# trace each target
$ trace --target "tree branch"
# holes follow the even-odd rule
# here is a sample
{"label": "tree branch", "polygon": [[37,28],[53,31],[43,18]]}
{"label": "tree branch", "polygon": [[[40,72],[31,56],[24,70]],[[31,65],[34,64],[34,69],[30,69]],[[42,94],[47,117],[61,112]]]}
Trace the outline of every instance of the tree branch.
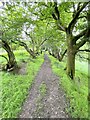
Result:
{"label": "tree branch", "polygon": [[66,30],[66,26],[65,28],[59,20],[57,20],[57,25],[59,30],[61,30],[65,32]]}
{"label": "tree branch", "polygon": [[26,35],[30,37],[32,40],[33,38],[29,33],[28,35],[27,31],[24,31]]}
{"label": "tree branch", "polygon": [[85,4],[84,2],[81,8],[79,7],[77,12],[76,13],[74,17],[70,23],[68,27],[69,31],[70,31],[74,28],[74,24],[75,25],[78,18],[82,10],[86,7],[89,2],[85,2]]}
{"label": "tree branch", "polygon": [[87,19],[87,16],[82,16],[78,17],[78,19],[85,18]]}
{"label": "tree branch", "polygon": [[60,20],[60,13],[57,6],[57,2],[54,2],[54,6],[55,12],[57,16],[57,19]]}
{"label": "tree branch", "polygon": [[74,18],[76,13],[76,9],[74,8],[76,8],[74,2],[73,3],[73,11],[74,9],[73,14],[73,18]]}
{"label": "tree branch", "polygon": [[83,50],[77,50],[80,51],[90,52],[90,50],[89,49],[85,49]]}
{"label": "tree branch", "polygon": [[61,62],[64,57],[67,51],[67,48],[63,53],[62,55],[61,53],[61,57],[60,60]]}
{"label": "tree branch", "polygon": [[55,21],[56,19],[56,23],[59,29],[59,30],[66,31],[66,27],[63,26],[60,19],[60,13],[57,6],[57,2],[54,2],[54,7],[55,13],[52,13],[52,17],[53,17]]}
{"label": "tree branch", "polygon": [[8,64],[8,60],[7,57],[3,56],[5,55],[0,55],[0,57],[2,57],[6,59],[7,61]]}
{"label": "tree branch", "polygon": [[29,54],[34,58],[36,57],[31,49],[28,48],[27,44],[21,41],[16,40],[18,41],[17,42],[12,40],[13,43],[18,44],[19,42],[19,45],[24,47]]}
{"label": "tree branch", "polygon": [[80,6],[81,2],[79,2],[77,8],[77,12],[80,8]]}
{"label": "tree branch", "polygon": [[82,60],[82,58],[90,61],[90,59],[82,56],[79,54],[76,55],[79,56]]}
{"label": "tree branch", "polygon": [[67,50],[67,48],[62,55],[63,56],[66,54]]}
{"label": "tree branch", "polygon": [[39,47],[43,45],[45,41],[47,41],[51,36],[49,38],[45,38],[41,43]]}
{"label": "tree branch", "polygon": [[84,30],[76,36],[73,37],[74,44],[80,37],[82,37],[86,34],[87,30],[86,28],[85,30]]}
{"label": "tree branch", "polygon": [[77,50],[81,47],[86,43],[88,38],[86,38],[84,37],[80,42],[76,44],[76,48]]}

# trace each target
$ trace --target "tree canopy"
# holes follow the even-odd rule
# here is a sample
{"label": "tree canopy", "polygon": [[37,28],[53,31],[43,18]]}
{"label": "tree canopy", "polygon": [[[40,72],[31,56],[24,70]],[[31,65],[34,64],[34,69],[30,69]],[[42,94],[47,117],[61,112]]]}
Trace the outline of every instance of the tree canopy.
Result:
{"label": "tree canopy", "polygon": [[[17,45],[17,44],[24,47],[29,54],[34,58],[36,58],[37,54],[41,54],[39,53],[43,51],[41,50],[46,50],[60,61],[62,60],[65,54],[67,54],[66,61],[67,61],[66,68],[67,74],[73,79],[75,75],[75,56],[76,56],[78,52],[83,51],[90,52],[90,49],[88,49],[87,44],[89,44],[90,27],[89,26],[90,11],[89,6],[90,2],[61,2],[59,3],[55,1],[52,2],[46,2],[48,3],[42,2],[2,2],[1,14],[0,19],[0,27],[1,25],[0,32],[0,42],[2,46],[7,52],[11,54],[11,52],[10,51],[14,52],[11,50],[9,51],[7,50],[6,45],[3,45],[6,43],[10,49],[11,49],[10,44],[12,43]],[[15,59],[16,58],[12,59],[15,60]]]}

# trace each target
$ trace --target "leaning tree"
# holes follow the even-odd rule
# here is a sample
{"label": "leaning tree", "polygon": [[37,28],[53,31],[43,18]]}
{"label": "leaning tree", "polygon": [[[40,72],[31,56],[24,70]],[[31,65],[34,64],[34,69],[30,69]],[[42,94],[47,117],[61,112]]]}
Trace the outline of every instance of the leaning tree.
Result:
{"label": "leaning tree", "polygon": [[[11,27],[9,23],[11,22],[6,20],[8,19],[7,18],[5,13],[3,14],[1,15],[0,18],[0,27],[1,25],[0,30],[0,47],[4,49],[7,53],[8,57],[6,60],[7,60],[7,64],[5,70],[9,70],[10,68],[10,70],[16,68],[17,66],[17,64],[14,53],[13,52],[10,45],[10,40],[15,38],[17,34],[18,33],[14,30],[15,29]],[[5,56],[1,55],[2,57],[7,58]],[[2,12],[3,13],[3,10]]]}

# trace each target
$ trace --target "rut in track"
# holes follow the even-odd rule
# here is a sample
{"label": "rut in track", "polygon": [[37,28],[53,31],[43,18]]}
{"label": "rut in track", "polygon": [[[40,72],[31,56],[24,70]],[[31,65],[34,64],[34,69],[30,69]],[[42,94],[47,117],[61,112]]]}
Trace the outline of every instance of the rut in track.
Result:
{"label": "rut in track", "polygon": [[[40,70],[37,75],[35,79],[34,84],[33,84],[29,94],[27,97],[27,98],[22,108],[21,112],[19,116],[19,118],[68,118],[68,116],[66,112],[65,113],[65,109],[67,106],[65,96],[65,95],[59,84],[59,77],[56,76],[52,71],[50,61],[47,55],[45,54],[44,58],[44,62],[41,67]],[[46,86],[46,93],[42,98],[42,96],[39,89],[40,85],[44,82]]]}

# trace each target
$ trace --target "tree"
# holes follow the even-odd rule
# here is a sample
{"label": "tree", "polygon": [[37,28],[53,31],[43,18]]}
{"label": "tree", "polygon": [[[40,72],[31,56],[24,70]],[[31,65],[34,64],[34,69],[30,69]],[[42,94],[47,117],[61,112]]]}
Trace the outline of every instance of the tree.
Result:
{"label": "tree", "polygon": [[[14,54],[9,44],[9,39],[10,41],[12,37],[12,40],[15,36],[16,35],[14,29],[10,29],[9,23],[7,22],[5,21],[7,21],[6,16],[5,14],[5,18],[2,13],[2,16],[0,16],[1,19],[0,24],[1,28],[0,29],[0,46],[1,48],[2,46],[3,50],[4,48],[7,53],[8,57],[6,66],[5,70],[13,70],[17,68],[18,67],[17,64]],[[4,58],[6,58],[5,55]],[[1,12],[3,13],[3,11]]]}
{"label": "tree", "polygon": [[[54,3],[49,3],[43,7],[44,11],[43,9],[42,12],[43,16],[44,16],[48,17],[48,16],[46,16],[45,12],[48,11],[49,15],[50,18],[50,15],[52,15],[53,19],[54,19],[57,26],[59,30],[65,32],[66,34],[67,53],[67,74],[73,79],[74,79],[75,73],[75,56],[76,54],[83,45],[87,42],[88,42],[87,36],[88,32],[87,21],[87,11],[89,11],[88,7],[87,7],[89,3],[90,2],[81,3],[80,1],[79,3],[71,2],[73,3],[69,2],[63,2],[59,4],[56,2],[52,2]],[[51,8],[52,5],[52,10]],[[43,18],[45,17],[41,17]]]}
{"label": "tree", "polygon": [[9,45],[7,41],[3,40],[1,41],[0,42],[0,43],[3,49],[5,49],[8,55],[7,63],[6,66],[5,70],[11,71],[12,70],[16,69],[18,67],[17,64],[14,54]]}
{"label": "tree", "polygon": [[21,46],[23,46],[30,55],[31,56],[34,58],[36,56],[32,53],[34,52],[28,47],[27,42],[26,44],[24,40],[23,42],[22,33],[22,32],[24,28],[23,28],[25,23],[29,23],[29,27],[30,25],[31,20],[24,9],[24,6],[20,4],[22,3],[13,2],[15,3],[11,2],[13,3],[7,3],[2,12],[1,21],[2,19],[1,24],[2,28],[4,32],[3,31],[4,35],[3,33],[1,41],[3,38],[4,42],[8,41],[7,42],[8,45],[12,43],[19,44]]}

